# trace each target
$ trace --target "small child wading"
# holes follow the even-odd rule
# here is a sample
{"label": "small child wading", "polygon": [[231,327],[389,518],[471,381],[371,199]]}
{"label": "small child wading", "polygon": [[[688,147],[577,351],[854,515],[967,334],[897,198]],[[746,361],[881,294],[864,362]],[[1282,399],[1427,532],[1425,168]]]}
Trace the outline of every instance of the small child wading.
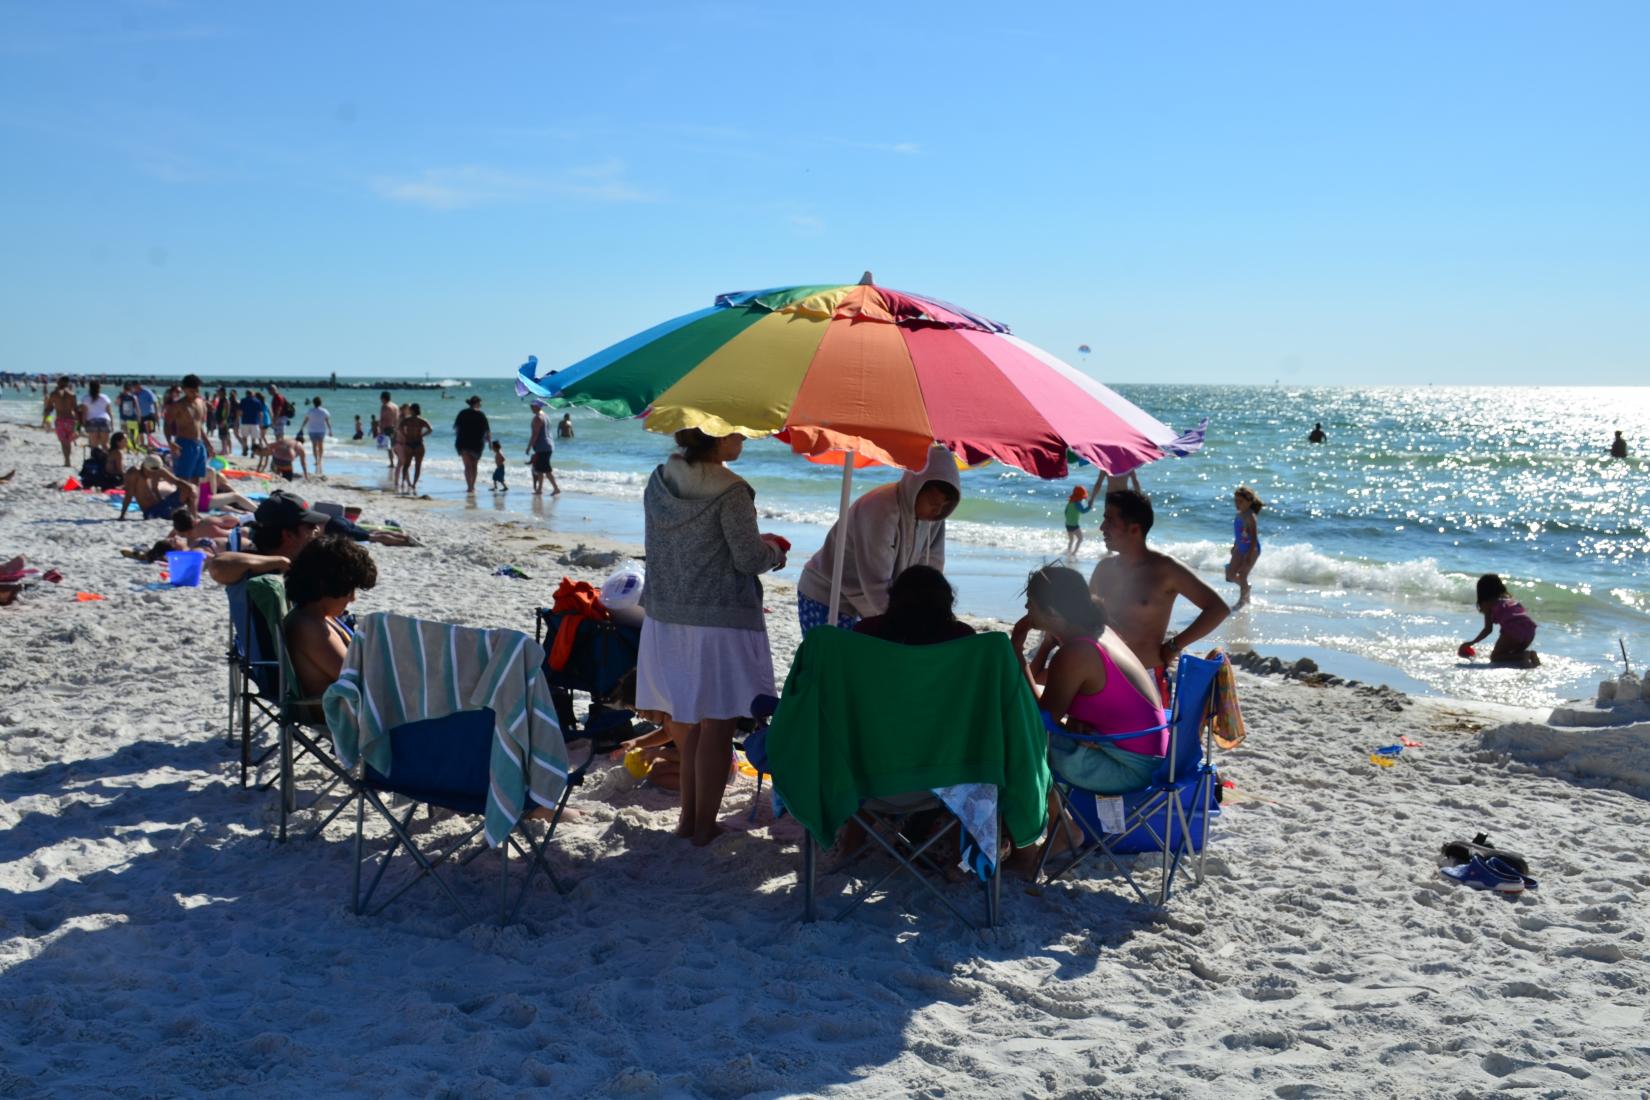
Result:
{"label": "small child wading", "polygon": [[492,488],[493,492],[509,491],[506,482],[506,458],[499,440],[493,440],[492,448],[495,465],[492,475]]}
{"label": "small child wading", "polygon": [[1239,585],[1240,593],[1236,608],[1246,606],[1250,599],[1249,576],[1260,555],[1261,547],[1256,520],[1258,513],[1265,505],[1248,486],[1241,486],[1234,492],[1234,541],[1230,560],[1225,571],[1225,580]]}
{"label": "small child wading", "polygon": [[1490,662],[1537,668],[1540,663],[1539,656],[1530,647],[1536,634],[1537,626],[1521,604],[1513,598],[1499,576],[1495,574],[1485,574],[1479,578],[1476,588],[1476,607],[1484,616],[1484,624],[1480,633],[1462,645],[1469,647],[1484,639],[1499,625],[1500,632],[1490,655]]}
{"label": "small child wading", "polygon": [[1065,556],[1070,557],[1075,556],[1082,543],[1084,537],[1081,526],[1081,515],[1089,513],[1093,507],[1093,501],[1086,502],[1088,494],[1084,487],[1074,487],[1064,509],[1064,520],[1067,537]]}

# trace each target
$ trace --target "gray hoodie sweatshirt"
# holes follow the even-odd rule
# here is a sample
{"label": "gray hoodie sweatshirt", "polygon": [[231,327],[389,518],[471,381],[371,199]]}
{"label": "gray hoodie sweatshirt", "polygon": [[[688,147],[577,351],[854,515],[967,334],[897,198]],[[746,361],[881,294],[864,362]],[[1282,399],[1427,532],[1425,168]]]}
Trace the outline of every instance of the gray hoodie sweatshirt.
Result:
{"label": "gray hoodie sweatshirt", "polygon": [[689,464],[679,456],[656,468],[644,491],[646,579],[641,600],[648,616],[658,622],[766,631],[759,575],[779,565],[780,552],[759,537],[752,486],[718,463]]}
{"label": "gray hoodie sweatshirt", "polygon": [[961,490],[955,459],[942,447],[933,447],[924,471],[904,473],[898,482],[870,490],[852,503],[846,515],[833,526],[821,548],[805,566],[797,587],[800,594],[819,603],[828,603],[837,538],[848,539],[844,562],[841,611],[863,617],[881,614],[887,609],[888,591],[894,578],[913,564],[927,565],[944,571],[945,522],[918,521],[915,516],[915,499],[924,485],[937,480]]}

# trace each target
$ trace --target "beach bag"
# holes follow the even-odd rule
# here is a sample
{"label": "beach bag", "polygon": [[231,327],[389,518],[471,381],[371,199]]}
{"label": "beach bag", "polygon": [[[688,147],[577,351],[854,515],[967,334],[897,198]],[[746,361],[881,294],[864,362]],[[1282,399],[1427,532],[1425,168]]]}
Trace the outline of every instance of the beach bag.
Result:
{"label": "beach bag", "polygon": [[107,451],[99,447],[92,447],[88,458],[84,461],[79,473],[79,480],[84,487],[103,489],[117,487],[121,482],[109,473],[107,466]]}
{"label": "beach bag", "polygon": [[1236,749],[1246,738],[1246,727],[1240,711],[1233,667],[1218,648],[1209,654],[1210,660],[1219,660],[1220,664],[1204,717],[1211,730],[1215,743],[1224,750]]}

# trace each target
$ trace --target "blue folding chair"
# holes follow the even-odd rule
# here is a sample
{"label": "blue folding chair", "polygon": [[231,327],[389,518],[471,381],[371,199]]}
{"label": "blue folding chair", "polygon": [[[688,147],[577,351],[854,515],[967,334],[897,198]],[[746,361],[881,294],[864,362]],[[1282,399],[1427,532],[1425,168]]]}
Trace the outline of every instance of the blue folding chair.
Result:
{"label": "blue folding chair", "polygon": [[[389,732],[393,778],[362,762],[359,777],[352,779],[351,796],[356,805],[355,862],[352,907],[357,914],[377,915],[422,880],[430,877],[469,921],[472,911],[438,869],[467,847],[483,830],[490,778],[491,745],[495,735],[495,712],[487,707],[393,727]],[[504,843],[499,845],[499,925],[513,921],[538,873],[542,871],[560,895],[573,889],[556,874],[545,854],[574,785],[567,784],[540,838],[533,837],[533,815],[524,815]],[[421,806],[438,807],[476,819],[463,834],[424,851],[411,832],[412,818]],[[366,853],[365,814],[370,804],[393,834],[388,848],[376,854]],[[416,867],[375,907],[371,904],[391,863],[403,850]],[[528,860],[513,908],[509,902],[511,848]],[[455,865],[464,867],[488,849],[485,844],[471,848]],[[386,803],[386,795],[409,803],[399,814]],[[363,869],[376,863],[370,882],[362,889]]]}
{"label": "blue folding chair", "polygon": [[1037,870],[1041,879],[1054,846],[1051,839],[1070,822],[1078,826],[1083,839],[1071,857],[1044,880],[1050,882],[1066,874],[1098,851],[1125,880],[1144,904],[1152,903],[1118,855],[1156,854],[1161,872],[1156,905],[1166,905],[1183,860],[1196,854],[1195,879],[1203,881],[1203,855],[1211,820],[1220,814],[1218,776],[1212,762],[1212,735],[1205,717],[1224,655],[1212,660],[1182,654],[1177,667],[1174,709],[1169,723],[1151,729],[1112,735],[1074,734],[1050,723],[1050,735],[1081,743],[1108,744],[1167,729],[1171,732],[1168,750],[1150,784],[1140,790],[1121,795],[1122,829],[1109,832],[1103,824],[1100,800],[1108,797],[1083,789],[1061,773],[1051,757],[1051,774],[1061,811],[1059,824],[1053,826]]}

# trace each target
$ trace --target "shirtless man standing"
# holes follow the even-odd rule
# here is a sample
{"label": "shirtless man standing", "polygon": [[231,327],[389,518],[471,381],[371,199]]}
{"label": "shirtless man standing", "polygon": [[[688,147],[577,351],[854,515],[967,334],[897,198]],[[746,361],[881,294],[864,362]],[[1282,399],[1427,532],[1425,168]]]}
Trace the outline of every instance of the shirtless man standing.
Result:
{"label": "shirtless man standing", "polygon": [[379,431],[389,439],[389,448],[388,465],[392,473],[398,473],[399,465],[397,461],[398,451],[397,441],[398,437],[396,430],[399,417],[399,408],[391,399],[390,391],[383,391],[380,396],[381,402],[378,419]]}
{"label": "shirtless man standing", "polygon": [[200,393],[201,381],[197,375],[190,373],[181,380],[181,396],[173,407],[172,422],[177,454],[173,467],[173,474],[178,479],[185,482],[194,495],[191,500],[198,499],[200,481],[206,477],[208,457],[208,408]]}
{"label": "shirtless man standing", "polygon": [[78,428],[78,410],[79,404],[75,390],[69,378],[65,375],[58,380],[57,388],[48,394],[45,401],[45,410],[52,414],[55,434],[62,448],[65,466],[71,466],[71,455]]}
{"label": "shirtless man standing", "polygon": [[[1182,649],[1213,632],[1230,612],[1222,598],[1180,561],[1145,546],[1154,518],[1151,502],[1140,492],[1125,490],[1107,493],[1100,530],[1106,546],[1113,554],[1100,560],[1090,580],[1090,590],[1103,601],[1115,630],[1156,679],[1167,707],[1170,697],[1167,672],[1174,667]],[[1175,636],[1165,639],[1177,597],[1183,597],[1200,610],[1198,616]]]}

